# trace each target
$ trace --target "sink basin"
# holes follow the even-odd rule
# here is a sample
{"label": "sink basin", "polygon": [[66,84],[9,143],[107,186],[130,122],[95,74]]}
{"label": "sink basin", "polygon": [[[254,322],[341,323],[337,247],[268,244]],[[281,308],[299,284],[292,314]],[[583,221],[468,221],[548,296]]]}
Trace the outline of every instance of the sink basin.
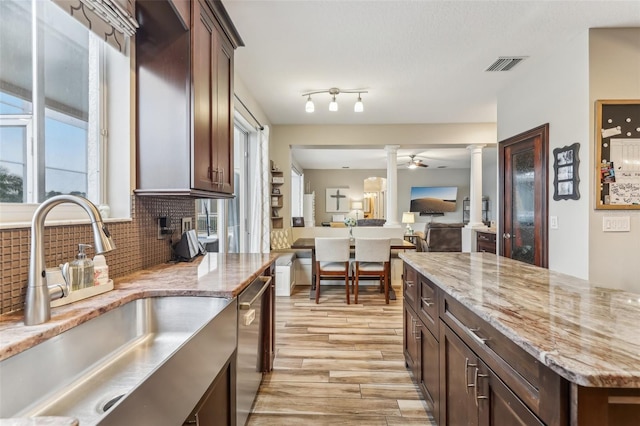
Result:
{"label": "sink basin", "polygon": [[0,362],[0,418],[42,416],[66,416],[78,418],[82,424],[182,424],[233,352],[236,345],[236,300],[201,297],[160,297],[135,300],[88,321],[21,353]]}

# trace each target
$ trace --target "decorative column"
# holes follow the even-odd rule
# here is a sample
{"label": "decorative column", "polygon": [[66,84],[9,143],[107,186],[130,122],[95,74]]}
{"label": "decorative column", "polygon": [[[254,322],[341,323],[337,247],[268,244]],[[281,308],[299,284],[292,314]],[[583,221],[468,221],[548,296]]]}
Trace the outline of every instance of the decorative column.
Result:
{"label": "decorative column", "polygon": [[386,211],[386,218],[385,227],[401,227],[400,223],[398,222],[397,207],[397,151],[400,146],[398,145],[386,145],[385,149],[387,153],[387,188],[386,192],[387,196]]}
{"label": "decorative column", "polygon": [[486,227],[482,221],[482,148],[487,145],[471,145],[466,148],[471,151],[470,160],[470,219],[467,225],[468,228],[473,228]]}

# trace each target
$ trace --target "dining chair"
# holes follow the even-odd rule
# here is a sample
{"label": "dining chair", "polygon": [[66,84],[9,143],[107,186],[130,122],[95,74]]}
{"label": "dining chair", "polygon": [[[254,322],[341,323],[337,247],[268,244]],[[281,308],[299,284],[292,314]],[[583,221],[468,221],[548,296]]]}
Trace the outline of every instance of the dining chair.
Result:
{"label": "dining chair", "polygon": [[347,304],[350,304],[349,286],[350,270],[350,243],[349,238],[315,238],[316,274],[316,290],[315,301],[318,305],[320,294],[320,285],[321,277],[330,277],[343,276],[345,280],[346,298]]}
{"label": "dining chair", "polygon": [[354,299],[356,304],[358,303],[359,281],[359,276],[374,276],[379,277],[381,286],[384,286],[385,302],[389,305],[389,276],[388,276],[390,256],[390,239],[386,238],[356,238],[355,245],[354,278]]}

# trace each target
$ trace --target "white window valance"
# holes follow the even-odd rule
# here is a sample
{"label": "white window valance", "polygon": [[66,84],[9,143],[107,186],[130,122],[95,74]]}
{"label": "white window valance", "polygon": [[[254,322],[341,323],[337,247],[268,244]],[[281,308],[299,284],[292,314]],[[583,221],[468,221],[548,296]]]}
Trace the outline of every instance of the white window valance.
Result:
{"label": "white window valance", "polygon": [[133,36],[139,26],[134,17],[135,9],[135,0],[53,0],[54,3],[58,5],[76,19],[92,31],[100,36],[106,42],[121,52],[126,52],[126,43],[127,37]]}

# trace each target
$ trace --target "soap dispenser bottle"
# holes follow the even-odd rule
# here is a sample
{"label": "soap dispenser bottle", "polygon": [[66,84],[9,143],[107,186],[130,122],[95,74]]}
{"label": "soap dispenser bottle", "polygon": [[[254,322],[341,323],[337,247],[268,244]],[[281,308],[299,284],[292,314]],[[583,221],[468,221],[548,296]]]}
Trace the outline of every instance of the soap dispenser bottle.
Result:
{"label": "soap dispenser bottle", "polygon": [[88,287],[92,287],[94,284],[94,266],[92,260],[86,256],[85,249],[91,247],[91,245],[85,244],[78,244],[79,252],[75,260],[70,263],[68,269],[69,279],[72,291],[79,290]]}

